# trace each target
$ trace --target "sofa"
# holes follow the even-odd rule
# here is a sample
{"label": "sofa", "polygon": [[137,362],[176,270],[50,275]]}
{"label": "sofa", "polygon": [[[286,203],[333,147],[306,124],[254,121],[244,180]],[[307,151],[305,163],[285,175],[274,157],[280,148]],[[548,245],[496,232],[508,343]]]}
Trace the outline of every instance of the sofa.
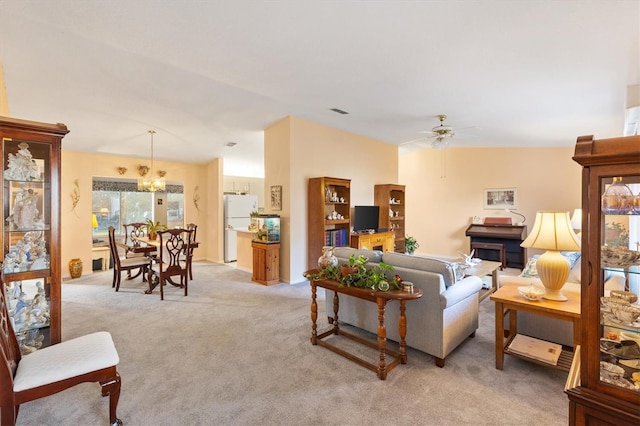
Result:
{"label": "sofa", "polygon": [[[518,312],[518,333],[560,344],[569,347],[573,347],[573,326],[571,322],[526,313]],[[535,264],[538,256],[532,256],[519,276],[512,276],[500,275],[499,283],[500,287],[507,285],[525,286],[530,285],[544,287],[537,274]],[[561,291],[581,293],[581,259],[580,252],[562,252],[570,262],[571,266],[569,277]],[[612,290],[624,290],[625,279],[623,273],[607,272],[605,279],[605,296]],[[506,328],[509,322],[505,321]]]}
{"label": "sofa", "polygon": [[[434,356],[437,367],[444,367],[446,357],[467,338],[473,337],[478,327],[479,305],[479,292],[482,287],[481,279],[474,276],[464,278],[456,276],[456,264],[442,260],[396,253],[340,247],[334,249],[334,254],[338,259],[340,264],[346,263],[351,255],[367,257],[368,266],[381,261],[392,266],[393,270],[386,273],[391,280],[397,273],[403,280],[412,282],[415,289],[423,290],[423,297],[406,303],[407,332],[406,345]],[[376,334],[378,326],[378,310],[376,304],[356,298],[342,295],[339,299],[339,321]],[[392,301],[387,307],[385,318],[387,338],[396,342],[399,340],[398,325],[399,317],[398,304]],[[326,311],[329,321],[333,321],[333,300],[334,292],[326,290]]]}

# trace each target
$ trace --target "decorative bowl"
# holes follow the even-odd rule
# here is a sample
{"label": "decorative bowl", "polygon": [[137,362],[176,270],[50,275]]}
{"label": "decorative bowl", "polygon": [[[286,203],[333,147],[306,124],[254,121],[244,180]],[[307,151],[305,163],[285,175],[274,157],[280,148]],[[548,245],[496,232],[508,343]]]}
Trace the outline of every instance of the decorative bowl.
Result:
{"label": "decorative bowl", "polygon": [[610,293],[610,297],[613,298],[621,299],[629,303],[635,303],[638,299],[637,295],[634,293],[626,291],[620,290],[611,290]]}
{"label": "decorative bowl", "polygon": [[617,379],[622,378],[624,374],[624,369],[617,365],[608,362],[600,361],[600,378]]}
{"label": "decorative bowl", "polygon": [[619,246],[605,246],[607,245],[601,247],[602,264],[606,267],[622,268],[640,264],[640,252],[630,250],[627,248]]}
{"label": "decorative bowl", "polygon": [[619,366],[625,370],[625,376],[628,377],[632,377],[633,373],[640,372],[640,361],[639,359],[627,360],[621,360],[623,359],[619,360]]}
{"label": "decorative bowl", "polygon": [[603,296],[600,298],[601,304],[602,309],[603,307],[603,311],[610,312],[612,312],[612,307],[621,305],[626,306],[630,305],[631,304],[627,301],[623,299],[616,297],[611,297]]}
{"label": "decorative bowl", "polygon": [[537,287],[533,285],[525,286],[518,287],[518,291],[525,299],[533,301],[539,300],[543,297],[545,293],[544,289]]}
{"label": "decorative bowl", "polygon": [[640,316],[640,308],[639,306],[619,304],[612,304],[611,309],[614,316],[624,324],[630,324],[637,321]]}

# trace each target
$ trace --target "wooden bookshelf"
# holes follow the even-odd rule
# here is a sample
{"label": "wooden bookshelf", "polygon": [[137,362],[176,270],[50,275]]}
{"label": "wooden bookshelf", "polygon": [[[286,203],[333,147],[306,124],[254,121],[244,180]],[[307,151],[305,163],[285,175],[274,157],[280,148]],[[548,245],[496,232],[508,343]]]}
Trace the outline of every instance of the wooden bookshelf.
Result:
{"label": "wooden bookshelf", "polygon": [[[394,184],[382,184],[374,186],[374,204],[380,207],[379,224],[379,228],[384,228],[395,234],[395,251],[401,253],[405,253],[405,186]],[[392,199],[396,201],[391,202]]]}
{"label": "wooden bookshelf", "polygon": [[[312,269],[317,268],[318,259],[322,254],[322,247],[326,245],[343,246],[350,246],[350,204],[351,200],[350,193],[350,179],[326,177],[309,178],[308,185],[308,248],[307,253],[308,261],[308,268]],[[327,237],[332,231],[341,243],[333,244],[328,244]],[[327,219],[334,211],[342,217],[337,219]]]}

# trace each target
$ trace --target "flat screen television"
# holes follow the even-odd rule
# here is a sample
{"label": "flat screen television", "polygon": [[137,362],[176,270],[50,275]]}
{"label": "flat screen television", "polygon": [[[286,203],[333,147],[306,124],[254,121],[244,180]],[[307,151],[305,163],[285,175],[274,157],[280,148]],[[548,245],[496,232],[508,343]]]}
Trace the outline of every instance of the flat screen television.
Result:
{"label": "flat screen television", "polygon": [[378,231],[379,215],[379,206],[354,206],[354,217],[353,228],[354,232],[360,232],[368,230]]}

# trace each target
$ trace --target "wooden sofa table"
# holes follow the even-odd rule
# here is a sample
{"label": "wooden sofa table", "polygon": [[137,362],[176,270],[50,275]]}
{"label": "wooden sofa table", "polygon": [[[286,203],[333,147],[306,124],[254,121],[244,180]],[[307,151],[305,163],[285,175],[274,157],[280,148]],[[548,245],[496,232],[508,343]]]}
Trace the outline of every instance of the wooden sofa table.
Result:
{"label": "wooden sofa table", "polygon": [[[400,363],[406,364],[407,360],[405,339],[407,330],[407,322],[405,312],[407,301],[414,300],[422,297],[423,293],[421,289],[414,289],[412,293],[399,290],[380,291],[364,288],[341,286],[339,282],[332,280],[310,280],[312,297],[311,306],[312,333],[310,342],[314,345],[320,345],[353,361],[375,372],[381,380],[385,380],[388,372]],[[377,304],[379,324],[377,330],[377,343],[340,329],[338,320],[339,302],[339,294],[343,294],[372,302]],[[316,299],[317,287],[321,287],[334,292],[333,308],[334,312],[332,328],[320,334],[317,333],[317,303]],[[340,335],[362,344],[378,350],[379,354],[379,362],[375,364],[356,356],[325,341],[323,339],[332,335]],[[399,312],[399,352],[386,348],[385,308],[387,301],[398,300],[400,305]],[[393,356],[391,362],[387,363],[386,355]],[[308,271],[305,275],[312,274],[317,271]]]}

